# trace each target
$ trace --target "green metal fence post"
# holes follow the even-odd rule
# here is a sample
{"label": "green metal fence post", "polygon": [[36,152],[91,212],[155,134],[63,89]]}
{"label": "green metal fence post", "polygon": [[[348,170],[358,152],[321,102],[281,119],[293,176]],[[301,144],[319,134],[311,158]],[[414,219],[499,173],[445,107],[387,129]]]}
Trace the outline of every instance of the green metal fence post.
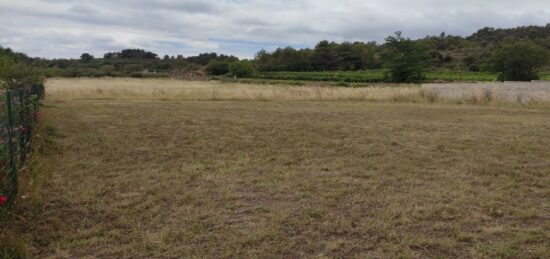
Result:
{"label": "green metal fence post", "polygon": [[23,165],[25,160],[26,154],[26,136],[25,132],[27,129],[28,125],[26,125],[26,103],[25,99],[24,89],[18,89],[18,98],[19,110],[18,115],[19,119],[17,127],[18,127],[18,144],[19,148],[18,152],[19,156],[19,165]]}
{"label": "green metal fence post", "polygon": [[15,148],[13,140],[14,136],[13,128],[14,124],[13,112],[12,93],[11,91],[6,91],[6,101],[7,123],[6,127],[7,136],[8,156],[7,175],[9,179],[7,180],[11,180],[11,190],[6,190],[10,193],[7,193],[7,207],[11,207],[11,205],[15,199],[18,191],[18,183],[16,167],[15,160]]}
{"label": "green metal fence post", "polygon": [[0,173],[0,194],[5,201],[0,208],[2,213],[10,209],[13,205],[18,193],[18,179],[17,175],[19,170],[25,164],[27,155],[32,147],[30,143],[32,140],[32,130],[36,121],[35,112],[37,112],[40,104],[39,100],[44,97],[44,89],[43,85],[36,85],[23,88],[7,90],[5,96],[6,121],[2,123],[2,128],[0,128],[3,134],[1,143],[5,161],[5,166]]}

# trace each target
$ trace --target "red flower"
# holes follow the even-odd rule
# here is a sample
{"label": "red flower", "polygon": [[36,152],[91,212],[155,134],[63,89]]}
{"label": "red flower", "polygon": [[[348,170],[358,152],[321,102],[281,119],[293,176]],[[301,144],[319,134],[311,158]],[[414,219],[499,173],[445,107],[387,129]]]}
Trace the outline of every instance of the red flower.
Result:
{"label": "red flower", "polygon": [[7,197],[4,195],[0,195],[0,206],[7,202]]}

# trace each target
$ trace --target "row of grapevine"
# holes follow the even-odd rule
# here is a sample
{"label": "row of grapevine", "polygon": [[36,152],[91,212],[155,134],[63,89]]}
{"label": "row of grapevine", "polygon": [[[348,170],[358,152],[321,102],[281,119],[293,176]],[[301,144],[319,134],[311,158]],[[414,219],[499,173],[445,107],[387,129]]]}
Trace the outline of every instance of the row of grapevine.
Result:
{"label": "row of grapevine", "polygon": [[[336,71],[314,72],[259,72],[253,76],[258,79],[283,80],[314,81],[346,82],[351,83],[373,83],[384,82],[387,71],[385,70],[366,70],[364,71]],[[497,81],[497,75],[492,73],[480,72],[458,71],[430,71],[425,74],[426,80],[428,82],[437,82],[441,81],[448,82],[455,82],[459,81],[468,82],[478,82]]]}

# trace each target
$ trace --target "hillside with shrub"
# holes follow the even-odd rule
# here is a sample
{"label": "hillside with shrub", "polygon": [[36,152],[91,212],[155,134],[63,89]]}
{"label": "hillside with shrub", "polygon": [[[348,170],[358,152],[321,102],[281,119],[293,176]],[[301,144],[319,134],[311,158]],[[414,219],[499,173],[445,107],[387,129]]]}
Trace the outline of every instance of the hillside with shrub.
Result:
{"label": "hillside with shrub", "polygon": [[[550,24],[543,26],[531,26],[506,29],[484,28],[467,37],[456,36],[443,33],[414,40],[407,38],[400,32],[388,37],[384,43],[370,42],[338,42],[321,41],[314,48],[297,49],[290,47],[282,47],[272,51],[260,50],[250,62],[243,76],[266,79],[331,81],[360,82],[410,82],[433,81],[466,81],[525,80],[548,79],[550,44]],[[126,49],[119,52],[109,52],[100,57],[95,57],[88,53],[83,53],[79,59],[52,59],[32,58],[22,53],[16,53],[8,48],[0,48],[4,55],[28,67],[38,68],[45,77],[168,77],[189,78],[203,77],[207,74],[213,76],[233,75],[230,71],[230,64],[239,61],[238,57],[214,53],[203,53],[195,56],[185,57],[181,55],[160,57],[155,53],[140,49]]]}
{"label": "hillside with shrub", "polygon": [[[548,53],[550,49],[550,24],[543,26],[533,26],[504,29],[484,28],[467,37],[454,36],[443,33],[437,36],[428,36],[422,39],[412,40],[403,37],[401,32],[387,38],[385,43],[381,44],[374,42],[345,42],[341,43],[321,41],[313,49],[295,49],[291,47],[279,48],[270,52],[262,50],[257,53],[254,60],[256,69],[262,72],[287,71],[295,72],[330,71],[354,71],[380,69],[388,69],[395,65],[395,54],[402,58],[405,52],[415,53],[416,65],[427,71],[461,71],[503,73],[509,69],[498,65],[497,63],[522,63],[522,60],[510,61],[502,61],[505,55],[525,56],[534,61],[527,70],[533,70],[527,72],[533,79],[537,78],[537,72],[548,69]],[[409,49],[404,52],[395,46],[399,41]],[[399,62],[407,63],[404,59]],[[522,53],[525,49],[529,53]],[[412,68],[409,63],[408,68]]]}

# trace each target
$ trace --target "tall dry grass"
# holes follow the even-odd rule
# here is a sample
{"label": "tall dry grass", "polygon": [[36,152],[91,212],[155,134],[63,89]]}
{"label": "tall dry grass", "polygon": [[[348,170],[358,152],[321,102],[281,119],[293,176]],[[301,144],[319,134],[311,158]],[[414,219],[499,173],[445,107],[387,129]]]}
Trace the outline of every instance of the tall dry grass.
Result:
{"label": "tall dry grass", "polygon": [[101,79],[49,79],[46,84],[48,99],[53,100],[105,99],[138,100],[190,100],[194,101],[213,100],[281,100],[285,101],[300,100],[372,100],[376,101],[408,99],[420,97],[420,88],[416,86],[351,88],[333,87],[301,86],[269,85],[261,85],[234,83],[226,83],[214,81],[188,81],[165,79],[141,79],[119,78],[103,78]]}
{"label": "tall dry grass", "polygon": [[337,101],[352,100],[430,103],[499,105],[527,105],[539,107],[550,107],[550,84],[509,83],[505,84],[494,83],[476,84],[428,84],[420,86],[416,85],[391,85],[379,84],[361,88],[307,85],[302,86],[258,84],[211,81],[187,81],[168,79],[102,78],[98,79],[79,78],[81,79],[49,79],[46,84],[48,99],[53,100],[95,100],[99,99],[108,100],[173,100],[196,101],[223,100],[289,101]]}
{"label": "tall dry grass", "polygon": [[439,99],[450,100],[463,103],[482,104],[507,104],[514,103],[519,104],[550,103],[550,82],[516,82],[496,83],[458,83],[436,84],[426,84],[422,86],[423,91],[431,93],[433,95],[437,95]]}

